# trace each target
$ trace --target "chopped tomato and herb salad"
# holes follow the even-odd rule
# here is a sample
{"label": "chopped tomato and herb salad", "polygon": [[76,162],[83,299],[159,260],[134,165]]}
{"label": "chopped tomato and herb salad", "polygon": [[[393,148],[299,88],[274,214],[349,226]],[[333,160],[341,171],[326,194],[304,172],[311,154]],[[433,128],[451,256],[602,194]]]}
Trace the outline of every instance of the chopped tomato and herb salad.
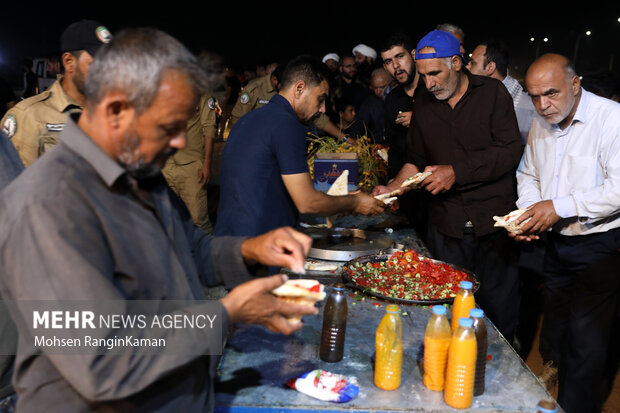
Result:
{"label": "chopped tomato and herb salad", "polygon": [[360,287],[369,292],[386,297],[415,301],[446,301],[455,297],[461,281],[475,281],[473,276],[442,262],[423,257],[419,257],[416,251],[407,249],[403,251],[396,251],[385,259],[373,259],[366,262],[362,260],[349,263],[343,267],[344,275]]}

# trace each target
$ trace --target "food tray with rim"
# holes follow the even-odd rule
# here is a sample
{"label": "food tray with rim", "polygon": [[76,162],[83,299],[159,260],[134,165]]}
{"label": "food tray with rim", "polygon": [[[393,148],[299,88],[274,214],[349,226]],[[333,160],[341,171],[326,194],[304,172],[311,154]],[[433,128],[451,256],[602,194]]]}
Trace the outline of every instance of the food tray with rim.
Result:
{"label": "food tray with rim", "polygon": [[[452,303],[454,298],[422,299],[408,299],[389,296],[372,291],[367,287],[358,284],[351,279],[347,270],[357,263],[364,264],[371,262],[381,262],[386,261],[392,257],[393,253],[379,253],[376,254],[361,256],[348,261],[341,267],[341,275],[343,280],[347,287],[354,288],[361,291],[365,294],[378,298],[399,303],[412,304],[419,304],[426,305]],[[445,264],[468,275],[470,281],[472,281],[474,294],[479,288],[480,282],[474,273],[461,267],[442,261],[420,256],[419,257],[420,260],[429,260],[434,263]]]}

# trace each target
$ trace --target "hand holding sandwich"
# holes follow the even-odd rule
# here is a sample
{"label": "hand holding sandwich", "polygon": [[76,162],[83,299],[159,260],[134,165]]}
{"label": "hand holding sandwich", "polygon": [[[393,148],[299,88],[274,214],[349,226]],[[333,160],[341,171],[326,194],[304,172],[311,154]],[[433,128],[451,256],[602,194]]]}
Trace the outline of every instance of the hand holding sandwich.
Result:
{"label": "hand holding sandwich", "polygon": [[317,307],[281,300],[270,292],[287,282],[287,275],[277,274],[269,277],[258,278],[242,284],[230,291],[221,301],[227,312],[230,322],[235,323],[259,324],[274,332],[279,332],[285,334],[290,334],[298,330],[304,325],[300,322],[291,322],[290,319],[296,316],[318,314]]}
{"label": "hand holding sandwich", "polygon": [[521,234],[508,233],[512,237],[517,241],[526,241],[526,242],[539,239],[538,233],[539,234],[545,231],[555,224],[561,217],[556,213],[552,200],[543,200],[527,208],[525,212],[516,220],[516,224],[520,226]]}

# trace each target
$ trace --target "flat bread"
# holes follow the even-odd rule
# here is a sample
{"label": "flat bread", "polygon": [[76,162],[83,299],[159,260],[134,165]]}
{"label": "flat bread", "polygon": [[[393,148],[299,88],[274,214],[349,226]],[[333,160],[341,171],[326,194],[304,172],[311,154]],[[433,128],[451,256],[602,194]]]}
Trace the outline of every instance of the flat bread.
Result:
{"label": "flat bread", "polygon": [[310,224],[302,222],[300,222],[299,225],[304,228],[325,228],[327,224],[323,223],[315,224]]}
{"label": "flat bread", "polygon": [[[504,216],[492,216],[495,221],[494,227],[504,227],[507,231],[519,234],[521,231],[521,225],[517,225],[516,221],[525,211],[525,209],[518,209],[512,211],[508,214]],[[525,222],[530,221],[529,220],[523,221]]]}
{"label": "flat bread", "polygon": [[348,178],[349,172],[346,168],[337,179],[333,183],[327,191],[327,195],[337,196],[348,195]]}
{"label": "flat bread", "polygon": [[400,188],[393,191],[382,194],[381,194],[374,196],[375,199],[382,200],[384,201],[389,198],[393,198],[402,193],[402,188],[401,190]]}
{"label": "flat bread", "polygon": [[382,199],[383,201],[386,205],[391,203],[397,200],[399,198],[397,197],[388,197],[390,198],[386,198]]}
{"label": "flat bread", "polygon": [[382,160],[386,163],[388,163],[388,153],[387,149],[383,148],[382,148],[378,150],[377,149],[377,153]]}
{"label": "flat bread", "polygon": [[[315,303],[324,299],[326,295],[323,285],[316,280],[310,279],[294,279],[288,281],[270,292],[277,297],[277,298],[287,302],[291,302],[309,306],[314,306]],[[301,321],[301,316],[288,317],[288,321],[295,323]]]}
{"label": "flat bread", "polygon": [[[327,195],[334,196],[339,196],[348,195],[348,178],[349,172],[346,168],[337,179],[333,183],[327,191]],[[326,216],[326,226],[331,229],[336,219],[336,215],[332,216]]]}
{"label": "flat bread", "polygon": [[429,171],[426,172],[419,172],[415,175],[406,179],[401,185],[401,187],[411,186],[415,188],[416,187],[425,179],[433,173]]}
{"label": "flat bread", "polygon": [[339,267],[337,264],[323,262],[321,261],[306,259],[304,266],[305,269],[309,271],[337,271]]}

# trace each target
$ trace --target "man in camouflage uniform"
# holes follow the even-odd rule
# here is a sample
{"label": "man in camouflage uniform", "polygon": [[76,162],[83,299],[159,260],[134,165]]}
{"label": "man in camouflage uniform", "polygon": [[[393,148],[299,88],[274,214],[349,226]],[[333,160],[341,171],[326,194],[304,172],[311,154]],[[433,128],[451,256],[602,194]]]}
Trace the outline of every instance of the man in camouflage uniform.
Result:
{"label": "man in camouflage uniform", "polygon": [[264,76],[251,80],[246,86],[242,88],[240,95],[232,110],[228,126],[232,127],[242,116],[251,111],[267,104],[273,95],[278,94],[281,70],[279,65],[270,73]]}
{"label": "man in camouflage uniform", "polygon": [[209,234],[213,234],[213,228],[209,218],[208,211],[206,185],[209,181],[213,147],[217,132],[218,119],[222,111],[216,98],[209,94],[205,94],[201,98],[194,114],[188,122],[187,131],[187,142],[186,147],[178,151],[168,159],[162,171],[169,185],[185,203],[195,224]]}
{"label": "man in camouflage uniform", "polygon": [[107,28],[96,21],[83,20],[72,24],[66,28],[61,37],[62,64],[64,69],[64,75],[60,77],[45,91],[20,102],[7,112],[1,122],[3,130],[11,140],[18,152],[23,163],[27,167],[46,151],[57,143],[59,134],[63,129],[67,117],[70,113],[81,112],[84,99],[84,86],[89,66],[93,59],[94,54],[101,45],[110,41],[111,35]]}

